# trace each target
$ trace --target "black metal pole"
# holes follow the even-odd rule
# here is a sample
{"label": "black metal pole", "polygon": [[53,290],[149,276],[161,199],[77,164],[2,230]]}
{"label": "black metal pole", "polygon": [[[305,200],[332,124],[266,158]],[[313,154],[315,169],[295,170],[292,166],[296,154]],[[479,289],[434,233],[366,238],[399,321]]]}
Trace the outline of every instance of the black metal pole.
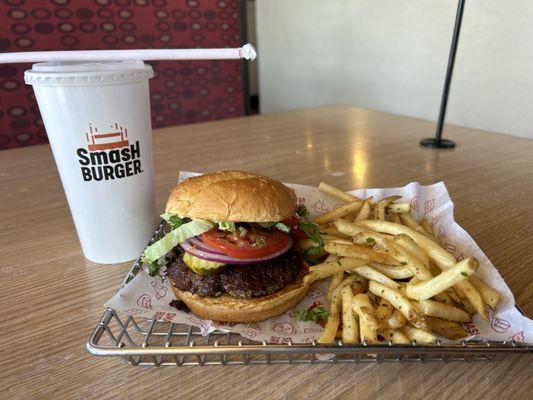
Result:
{"label": "black metal pole", "polygon": [[442,139],[442,132],[444,124],[448,99],[454,67],[462,20],[465,3],[466,0],[458,0],[458,4],[455,23],[450,51],[444,85],[435,135],[435,138],[428,138],[421,140],[420,144],[425,147],[440,148],[451,148],[455,147],[455,143],[453,141],[446,139]]}
{"label": "black metal pole", "polygon": [[[243,93],[244,113],[245,117],[251,114],[250,109],[250,101],[249,78],[249,62],[243,59],[241,62],[241,74]],[[246,0],[240,0],[239,3],[240,25],[239,27],[241,40],[241,46],[248,42],[247,17],[247,4]]]}

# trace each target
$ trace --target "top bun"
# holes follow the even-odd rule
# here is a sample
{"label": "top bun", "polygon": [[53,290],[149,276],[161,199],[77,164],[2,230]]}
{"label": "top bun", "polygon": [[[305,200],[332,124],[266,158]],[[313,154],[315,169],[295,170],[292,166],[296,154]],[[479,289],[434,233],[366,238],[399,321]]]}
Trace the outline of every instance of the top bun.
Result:
{"label": "top bun", "polygon": [[194,219],[205,219],[214,221],[245,222],[271,222],[283,220],[294,215],[296,207],[296,198],[293,190],[279,182],[270,178],[242,171],[222,171],[190,178],[177,185],[170,195],[166,205],[167,212]]}

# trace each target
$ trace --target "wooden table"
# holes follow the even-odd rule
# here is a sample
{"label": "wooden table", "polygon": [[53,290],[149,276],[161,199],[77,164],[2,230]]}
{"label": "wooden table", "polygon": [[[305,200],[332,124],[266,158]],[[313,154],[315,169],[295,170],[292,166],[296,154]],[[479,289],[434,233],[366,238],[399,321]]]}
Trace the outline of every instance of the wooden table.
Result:
{"label": "wooden table", "polygon": [[[280,366],[151,368],[131,367],[119,359],[92,357],[85,350],[85,343],[103,309],[103,304],[117,290],[131,264],[96,265],[83,258],[49,146],[37,146],[0,152],[0,264],[3,317],[0,322],[0,378],[2,398],[70,399],[163,398],[265,398],[269,399],[332,398],[367,398],[392,399],[423,398],[491,398],[530,399],[533,386],[533,359],[527,356],[509,356],[498,362],[482,363]],[[434,123],[346,106],[336,106],[162,129],[154,132],[157,203],[161,210],[180,169],[204,172],[230,168],[254,171],[288,182],[315,185],[323,180],[342,188],[399,186],[411,181],[429,183],[444,180],[456,205],[456,220],[469,232],[498,268],[515,295],[517,302],[528,315],[533,315],[533,247],[531,243],[533,236],[533,141],[450,126],[445,134],[458,143],[455,150],[428,150],[418,146],[419,139],[433,135]]]}

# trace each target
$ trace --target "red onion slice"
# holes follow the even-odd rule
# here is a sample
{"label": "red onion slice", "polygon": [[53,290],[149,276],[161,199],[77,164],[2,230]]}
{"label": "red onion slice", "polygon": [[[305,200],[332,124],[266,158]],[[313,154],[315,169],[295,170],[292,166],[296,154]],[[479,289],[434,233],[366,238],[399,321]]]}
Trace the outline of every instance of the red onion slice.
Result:
{"label": "red onion slice", "polygon": [[225,255],[223,253],[216,249],[203,242],[203,241],[196,236],[189,239],[188,238],[188,242],[192,245],[196,247],[200,250],[207,252],[208,253]]}
{"label": "red onion slice", "polygon": [[285,247],[278,251],[274,253],[262,257],[247,259],[241,259],[232,257],[222,254],[216,254],[201,250],[187,241],[179,244],[185,251],[196,257],[201,258],[205,260],[217,262],[227,264],[235,264],[244,265],[253,264],[270,260],[279,256],[283,254],[289,250],[292,246],[292,239],[289,238],[289,241]]}

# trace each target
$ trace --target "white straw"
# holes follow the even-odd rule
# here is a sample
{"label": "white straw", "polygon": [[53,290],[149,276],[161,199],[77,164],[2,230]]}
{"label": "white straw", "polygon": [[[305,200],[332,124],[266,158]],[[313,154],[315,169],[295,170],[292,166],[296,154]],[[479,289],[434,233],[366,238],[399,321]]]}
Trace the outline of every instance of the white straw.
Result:
{"label": "white straw", "polygon": [[241,59],[254,60],[257,54],[254,48],[251,44],[247,44],[240,48],[198,49],[149,49],[127,50],[98,50],[54,51],[28,52],[6,53],[0,53],[0,64],[5,63],[29,63],[59,61],[98,61],[129,60],[204,60],[227,59]]}

